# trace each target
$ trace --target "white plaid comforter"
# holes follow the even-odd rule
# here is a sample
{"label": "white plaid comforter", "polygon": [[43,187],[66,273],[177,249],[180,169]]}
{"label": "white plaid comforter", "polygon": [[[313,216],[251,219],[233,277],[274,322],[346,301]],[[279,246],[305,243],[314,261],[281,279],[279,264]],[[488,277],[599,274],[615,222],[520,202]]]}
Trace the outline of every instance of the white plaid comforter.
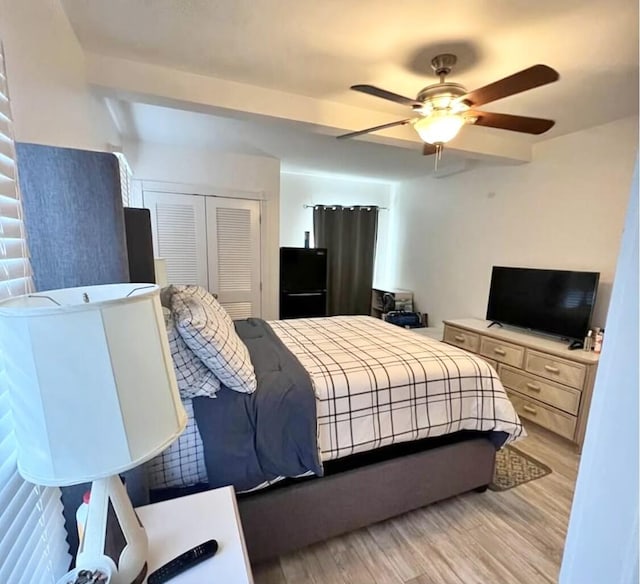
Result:
{"label": "white plaid comforter", "polygon": [[[316,393],[321,459],[326,461],[391,444],[451,433],[460,430],[494,430],[508,432],[510,441],[526,436],[525,432],[494,370],[482,360],[464,351],[374,318],[363,315],[312,319],[301,319],[269,322],[276,334],[308,371]],[[150,488],[182,487],[207,482],[202,444],[193,413],[191,399],[182,399],[188,414],[188,426],[178,440],[148,465]]]}
{"label": "white plaid comforter", "polygon": [[501,384],[496,372],[483,360],[455,347],[424,337],[413,332],[367,316],[340,317],[270,321],[273,330],[309,373],[316,392],[320,447],[323,460],[330,460],[396,443],[442,435],[462,430],[494,430],[508,432],[510,442],[526,435],[519,419]]}

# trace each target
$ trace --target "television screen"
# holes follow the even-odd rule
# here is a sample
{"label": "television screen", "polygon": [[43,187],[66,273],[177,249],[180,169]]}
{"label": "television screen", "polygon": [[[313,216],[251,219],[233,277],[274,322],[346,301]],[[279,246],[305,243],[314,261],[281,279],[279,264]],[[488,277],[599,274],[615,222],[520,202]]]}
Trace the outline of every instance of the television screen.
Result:
{"label": "television screen", "polygon": [[582,340],[588,330],[600,273],[493,266],[487,314],[487,320],[529,329],[572,339]]}

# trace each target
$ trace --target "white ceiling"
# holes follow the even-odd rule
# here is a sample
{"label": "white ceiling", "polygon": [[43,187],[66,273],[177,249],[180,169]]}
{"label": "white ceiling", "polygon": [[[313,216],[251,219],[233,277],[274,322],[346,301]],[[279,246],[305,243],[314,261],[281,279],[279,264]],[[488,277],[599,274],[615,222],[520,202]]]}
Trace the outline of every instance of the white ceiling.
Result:
{"label": "white ceiling", "polygon": [[434,174],[434,158],[422,156],[420,146],[416,144],[414,150],[360,141],[338,141],[332,136],[313,133],[301,124],[270,120],[228,118],[152,105],[123,102],[115,103],[110,104],[121,122],[124,139],[135,142],[142,141],[188,147],[201,147],[206,149],[275,157],[280,159],[282,170],[287,171],[352,175],[383,181],[395,181],[426,175],[444,176],[470,168],[470,162],[454,151],[446,150],[439,164],[438,172]]}
{"label": "white ceiling", "polygon": [[[374,117],[382,112],[397,114],[398,120],[407,116],[407,108],[348,90],[350,84],[369,83],[412,97],[422,87],[435,81],[427,63],[438,52],[453,51],[461,62],[449,78],[473,89],[536,63],[545,63],[560,71],[561,81],[492,104],[485,109],[556,119],[557,125],[544,139],[621,118],[638,112],[638,4],[636,0],[503,0],[445,1],[405,0],[394,2],[383,0],[177,0],[62,0],[70,21],[83,47],[90,53],[148,63],[254,86],[256,99],[260,97],[259,87],[362,108],[371,111],[372,126],[379,122]],[[484,128],[468,128],[468,132],[490,132]],[[528,141],[529,137],[494,131]],[[149,111],[139,110],[142,117],[151,115]],[[351,129],[362,129],[359,122]]]}

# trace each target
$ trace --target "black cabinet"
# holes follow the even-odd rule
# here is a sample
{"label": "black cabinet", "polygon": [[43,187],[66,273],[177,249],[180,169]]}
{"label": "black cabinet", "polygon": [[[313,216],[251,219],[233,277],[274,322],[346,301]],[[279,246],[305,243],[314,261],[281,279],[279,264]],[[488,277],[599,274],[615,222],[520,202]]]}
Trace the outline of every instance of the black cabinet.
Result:
{"label": "black cabinet", "polygon": [[138,208],[124,207],[124,215],[130,282],[135,283],[156,283],[156,278],[154,260],[152,233],[150,211],[145,208]]}
{"label": "black cabinet", "polygon": [[327,250],[322,248],[294,248],[282,247],[280,251],[280,319],[327,316]]}
{"label": "black cabinet", "polygon": [[326,291],[323,292],[281,293],[280,300],[280,319],[305,318],[327,316],[327,300]]}

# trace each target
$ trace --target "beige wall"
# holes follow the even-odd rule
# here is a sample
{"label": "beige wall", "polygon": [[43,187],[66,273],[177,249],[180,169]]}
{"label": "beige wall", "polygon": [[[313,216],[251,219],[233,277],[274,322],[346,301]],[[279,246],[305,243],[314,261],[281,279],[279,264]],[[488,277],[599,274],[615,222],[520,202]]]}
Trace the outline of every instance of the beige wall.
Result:
{"label": "beige wall", "polygon": [[[375,205],[389,209],[391,203],[392,183],[346,177],[283,172],[281,178],[280,219],[280,246],[302,247],[304,243],[304,231],[310,231],[313,239],[313,209],[304,208],[304,205],[324,204],[355,205]],[[389,210],[380,210],[378,218],[378,230],[374,282],[377,287],[386,288],[389,284],[387,276],[388,260],[387,251],[389,247],[388,242]]]}
{"label": "beige wall", "polygon": [[202,187],[202,194],[218,194],[224,196],[238,194],[263,196],[262,213],[262,243],[263,319],[276,319],[278,315],[279,259],[279,210],[280,188],[280,162],[277,158],[232,153],[196,148],[147,143],[124,143],[124,152],[131,166],[135,179],[195,185],[194,192],[198,192],[198,187]]}
{"label": "beige wall", "polygon": [[485,315],[492,265],[508,265],[562,269],[600,271],[601,283],[594,318],[594,325],[604,325],[638,143],[638,118],[629,118],[539,143],[535,146],[533,162],[517,167],[484,168],[443,179],[419,179],[401,183],[394,194],[391,237],[398,261],[394,279],[397,286],[413,290],[420,310],[428,312],[434,325],[447,318]]}
{"label": "beige wall", "polygon": [[4,45],[16,140],[20,141],[107,151],[109,144],[119,144],[119,136],[102,100],[97,99],[90,91],[86,80],[85,57],[77,39],[58,0],[0,0],[0,36]]}

